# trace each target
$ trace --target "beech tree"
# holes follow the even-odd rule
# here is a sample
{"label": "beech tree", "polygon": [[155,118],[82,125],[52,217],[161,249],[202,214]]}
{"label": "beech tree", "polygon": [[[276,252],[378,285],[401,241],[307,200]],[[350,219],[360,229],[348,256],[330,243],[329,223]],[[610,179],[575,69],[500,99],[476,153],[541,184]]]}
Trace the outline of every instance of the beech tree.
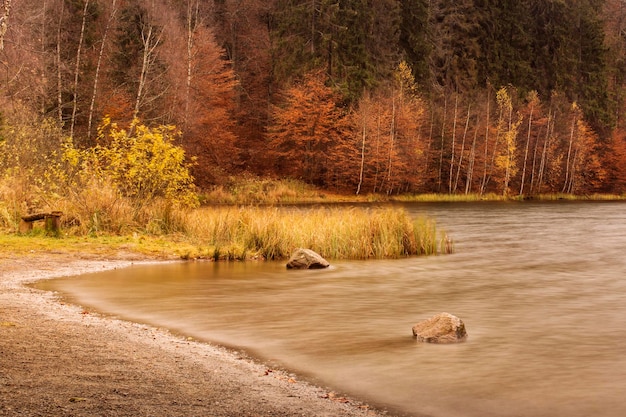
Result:
{"label": "beech tree", "polygon": [[283,105],[274,107],[273,120],[269,130],[269,152],[275,162],[276,172],[317,185],[326,186],[333,186],[345,173],[346,152],[345,152],[348,123],[345,111],[338,106],[339,96],[329,87],[325,85],[326,77],[323,71],[318,70],[307,74],[301,82],[295,84],[284,93],[285,97]]}

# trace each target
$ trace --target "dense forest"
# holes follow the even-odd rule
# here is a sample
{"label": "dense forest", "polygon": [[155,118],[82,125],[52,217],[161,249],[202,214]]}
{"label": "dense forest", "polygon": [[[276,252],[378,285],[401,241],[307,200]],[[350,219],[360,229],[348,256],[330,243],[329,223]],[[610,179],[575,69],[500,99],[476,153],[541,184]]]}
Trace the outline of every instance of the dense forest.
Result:
{"label": "dense forest", "polygon": [[0,15],[0,141],[21,155],[2,160],[4,170],[20,164],[40,164],[69,138],[78,149],[88,149],[110,139],[101,133],[103,124],[112,122],[132,128],[134,119],[146,126],[176,126],[176,142],[194,161],[193,174],[199,187],[207,188],[242,174],[298,179],[320,187],[347,193],[494,193],[512,195],[551,193],[626,192],[626,0],[83,0],[1,0]]}

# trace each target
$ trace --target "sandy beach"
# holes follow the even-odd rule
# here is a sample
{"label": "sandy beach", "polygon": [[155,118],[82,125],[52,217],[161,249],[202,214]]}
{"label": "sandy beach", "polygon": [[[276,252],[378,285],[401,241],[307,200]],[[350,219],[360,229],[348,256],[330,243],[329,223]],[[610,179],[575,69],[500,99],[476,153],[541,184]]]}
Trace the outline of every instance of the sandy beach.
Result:
{"label": "sandy beach", "polygon": [[356,416],[379,416],[387,414],[326,388],[316,387],[285,371],[271,369],[234,351],[171,334],[166,330],[103,316],[76,306],[62,303],[54,294],[30,288],[26,284],[39,280],[128,266],[133,263],[152,261],[122,254],[115,260],[99,259],[94,256],[79,257],[61,253],[36,253],[26,257],[0,259],[0,416]]}

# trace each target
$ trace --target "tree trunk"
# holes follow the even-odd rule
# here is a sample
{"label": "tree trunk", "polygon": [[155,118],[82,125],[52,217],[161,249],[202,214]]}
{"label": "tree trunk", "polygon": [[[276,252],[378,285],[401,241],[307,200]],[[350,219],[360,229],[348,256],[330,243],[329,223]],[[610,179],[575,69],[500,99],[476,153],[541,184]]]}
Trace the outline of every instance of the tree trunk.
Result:
{"label": "tree trunk", "polygon": [[366,136],[366,121],[364,116],[363,119],[362,138],[361,157],[359,177],[359,180],[356,192],[357,196],[358,194],[359,196],[363,181],[364,167],[365,156]]}
{"label": "tree trunk", "polygon": [[392,176],[393,154],[395,142],[396,130],[395,124],[396,114],[396,110],[395,95],[392,99],[392,113],[390,127],[390,139],[388,155],[388,163],[387,190],[387,194],[390,195],[392,191]]}
{"label": "tree trunk", "polygon": [[537,153],[539,148],[539,140],[541,129],[537,133],[537,138],[536,138],[533,150],[533,157],[531,169],[531,175],[529,193],[531,195],[535,194],[536,180],[537,157]]}
{"label": "tree trunk", "polygon": [[76,122],[77,104],[78,91],[78,87],[80,68],[80,62],[83,42],[84,40],[85,29],[87,16],[87,12],[89,4],[89,0],[85,0],[82,19],[81,29],[77,51],[76,56],[75,70],[74,77],[73,95],[72,108],[72,114],[70,124],[70,138],[73,138],[74,134],[74,130]]}
{"label": "tree trunk", "polygon": [[550,107],[548,118],[548,122],[546,130],[546,134],[540,162],[537,183],[537,192],[541,193],[543,182],[543,176],[545,171],[545,167],[547,162],[547,150],[549,146],[550,133],[551,128],[554,124],[552,113],[552,109]]}
{"label": "tree trunk", "polygon": [[439,163],[438,181],[437,190],[439,192],[441,191],[442,179],[443,163],[444,149],[445,127],[447,111],[447,97],[444,92],[444,111],[442,123],[441,138],[441,143]]}
{"label": "tree trunk", "polygon": [[490,119],[490,88],[488,84],[487,89],[487,95],[486,118],[485,145],[484,146],[484,164],[483,177],[481,182],[479,195],[483,195],[484,194],[487,183],[488,156],[488,152]]}
{"label": "tree trunk", "polygon": [[11,0],[3,0],[2,10],[2,14],[0,16],[0,51],[4,50],[4,37],[8,28],[8,21],[10,13],[11,4]]}
{"label": "tree trunk", "polygon": [[191,91],[193,75],[192,71],[193,69],[193,55],[194,41],[196,28],[198,24],[199,4],[197,0],[195,2],[195,10],[191,0],[189,0],[187,8],[187,57],[185,103],[185,109],[183,125],[183,130],[187,129],[190,108],[191,98]]}
{"label": "tree trunk", "polygon": [[138,118],[142,102],[145,92],[148,76],[155,58],[155,52],[161,41],[162,31],[156,35],[155,28],[151,23],[147,23],[142,26],[141,33],[141,38],[143,46],[143,51],[142,64],[139,81],[135,103],[133,114],[133,121]]}
{"label": "tree trunk", "polygon": [[458,163],[457,172],[454,183],[453,192],[456,193],[462,165],[467,133],[468,132],[470,117],[471,103],[468,107],[466,122],[463,135],[461,149]]}
{"label": "tree trunk", "polygon": [[478,132],[478,121],[477,119],[475,131],[469,158],[467,174],[465,192],[466,195],[469,194],[473,177],[475,160],[476,152],[476,144]]}
{"label": "tree trunk", "polygon": [[534,102],[532,102],[529,113],[529,118],[528,129],[527,140],[525,148],[523,167],[522,172],[520,190],[519,195],[522,196],[523,194],[526,171],[527,162],[531,135],[532,121],[534,106]]}
{"label": "tree trunk", "polygon": [[95,105],[97,95],[99,78],[107,37],[117,12],[117,8],[116,6],[117,0],[112,0],[111,10],[111,14],[107,23],[102,39],[98,56],[94,79],[92,94],[89,110],[88,119],[87,136],[87,140],[90,141],[91,137],[92,128]]}
{"label": "tree trunk", "polygon": [[57,31],[56,59],[57,69],[57,114],[60,127],[63,125],[63,114],[62,79],[62,69],[61,48],[61,44],[62,22],[64,7],[64,2],[61,2],[61,9],[59,12],[59,19]]}
{"label": "tree trunk", "polygon": [[574,121],[573,119],[570,134],[566,163],[565,172],[565,177],[564,184],[562,190],[565,193],[568,187],[569,182],[571,153],[573,144],[577,116],[574,116]]}
{"label": "tree trunk", "polygon": [[458,111],[458,93],[456,93],[455,98],[454,116],[453,121],[453,126],[451,148],[450,168],[449,179],[449,195],[453,192],[452,188],[454,175],[453,174],[454,168],[456,137],[456,130]]}

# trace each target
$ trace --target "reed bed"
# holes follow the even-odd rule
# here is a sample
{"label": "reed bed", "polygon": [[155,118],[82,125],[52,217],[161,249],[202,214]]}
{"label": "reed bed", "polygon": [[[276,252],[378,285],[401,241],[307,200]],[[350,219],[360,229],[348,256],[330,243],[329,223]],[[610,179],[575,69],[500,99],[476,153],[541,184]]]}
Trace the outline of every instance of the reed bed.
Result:
{"label": "reed bed", "polygon": [[425,218],[413,219],[402,209],[325,208],[303,209],[268,207],[217,207],[198,210],[188,213],[186,234],[195,239],[205,248],[202,252],[216,259],[245,259],[251,257],[266,259],[283,259],[289,257],[297,247],[311,248],[327,259],[371,259],[394,258],[417,255],[427,255],[452,251],[451,243],[445,235],[439,236],[434,221]]}

